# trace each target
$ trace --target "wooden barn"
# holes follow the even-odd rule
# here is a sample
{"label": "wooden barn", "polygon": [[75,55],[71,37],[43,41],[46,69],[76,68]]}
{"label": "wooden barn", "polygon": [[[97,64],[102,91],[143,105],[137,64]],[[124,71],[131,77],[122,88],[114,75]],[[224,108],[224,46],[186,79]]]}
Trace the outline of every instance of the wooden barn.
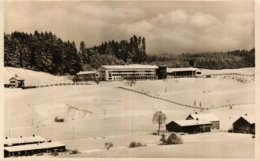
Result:
{"label": "wooden barn", "polygon": [[191,114],[185,119],[188,120],[198,120],[209,121],[212,125],[212,129],[219,129],[220,127],[220,122],[219,118],[215,115],[210,113],[196,113],[198,112]]}
{"label": "wooden barn", "polygon": [[212,124],[208,121],[188,120],[175,120],[177,121],[172,121],[167,124],[166,125],[166,130],[170,132],[178,132],[191,133],[195,133],[210,132]]}
{"label": "wooden barn", "polygon": [[9,84],[5,84],[5,87],[12,88],[23,88],[24,86],[24,82],[25,80],[16,76],[17,77],[13,77],[9,79]]}
{"label": "wooden barn", "polygon": [[250,116],[246,115],[244,116],[242,116],[237,119],[233,124],[233,132],[242,133],[248,133],[255,134],[255,120],[254,116]]}

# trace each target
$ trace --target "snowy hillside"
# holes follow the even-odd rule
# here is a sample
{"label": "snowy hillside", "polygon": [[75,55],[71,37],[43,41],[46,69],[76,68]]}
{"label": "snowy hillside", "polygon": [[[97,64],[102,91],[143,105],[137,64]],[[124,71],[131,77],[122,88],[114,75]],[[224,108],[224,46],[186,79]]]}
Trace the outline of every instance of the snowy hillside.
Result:
{"label": "snowy hillside", "polygon": [[205,69],[201,69],[203,70],[203,74],[205,75],[210,74],[224,74],[233,73],[245,75],[254,75],[255,73],[255,68],[249,67],[251,68],[247,68],[233,69],[229,69],[215,70]]}
{"label": "snowy hillside", "polygon": [[[136,81],[132,88],[126,81],[102,82],[98,84],[79,86],[55,86],[47,88],[38,88],[30,90],[15,90],[5,89],[4,102],[5,111],[4,116],[5,131],[4,135],[13,137],[26,136],[34,134],[39,135],[47,139],[62,141],[70,149],[78,149],[81,153],[76,157],[145,157],[149,156],[156,157],[162,156],[169,157],[177,156],[182,157],[205,157],[206,152],[208,157],[215,157],[223,154],[223,149],[232,149],[229,153],[225,153],[224,157],[230,157],[237,156],[241,157],[254,156],[250,153],[254,147],[254,141],[250,135],[221,132],[230,129],[234,120],[241,116],[246,114],[250,116],[255,114],[254,105],[255,100],[254,98],[255,82],[254,77],[237,75],[230,77],[225,75],[208,78],[178,78],[163,80],[150,80]],[[157,130],[157,125],[152,123],[152,119],[154,112],[159,110],[166,114],[167,118],[167,123],[173,120],[179,120],[184,119],[190,114],[196,112],[205,112],[214,114],[219,118],[221,131],[201,134],[187,135],[183,135],[184,144],[179,146],[158,146],[160,137],[150,134]],[[57,77],[49,74],[20,69],[10,68],[6,68],[5,74],[6,78],[10,74],[17,74],[25,79],[27,83],[36,84],[48,84],[61,81],[70,81],[64,77]],[[127,90],[117,87],[122,87],[146,93],[150,95],[166,99],[186,105],[195,105],[210,109],[205,111],[189,108]],[[249,75],[254,73],[254,68],[225,70],[226,73],[238,73]],[[133,141],[140,141],[148,146],[147,147],[137,148],[138,150],[128,148],[129,143]],[[115,145],[110,151],[104,149],[104,143],[111,142]],[[54,121],[56,117],[65,119],[64,123],[58,123]],[[194,148],[200,148],[202,153],[192,153]],[[241,146],[249,149],[246,153],[241,153]],[[210,108],[231,104],[232,108],[225,106],[221,108]],[[211,71],[211,73],[218,73],[221,71]],[[170,150],[172,153],[165,153]],[[191,153],[183,153],[187,151]]]}
{"label": "snowy hillside", "polygon": [[25,79],[25,84],[26,86],[35,85],[40,85],[56,83],[69,83],[73,82],[66,77],[64,76],[55,76],[47,73],[34,71],[29,70],[20,68],[6,67],[4,69],[4,83],[9,83],[9,79],[14,76],[17,75],[22,78]]}

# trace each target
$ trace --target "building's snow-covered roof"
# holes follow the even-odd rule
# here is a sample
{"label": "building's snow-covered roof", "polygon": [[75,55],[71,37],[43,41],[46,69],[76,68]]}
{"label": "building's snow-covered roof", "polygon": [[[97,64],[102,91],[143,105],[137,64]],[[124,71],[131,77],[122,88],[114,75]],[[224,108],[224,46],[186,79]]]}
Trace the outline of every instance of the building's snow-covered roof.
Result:
{"label": "building's snow-covered roof", "polygon": [[14,79],[22,81],[25,79],[18,77],[12,77],[8,80]]}
{"label": "building's snow-covered roof", "polygon": [[135,64],[131,64],[129,65],[102,65],[101,67],[105,68],[106,69],[156,69],[159,67],[155,65],[149,65]]}
{"label": "building's snow-covered roof", "polygon": [[214,121],[219,121],[219,119],[216,115],[209,113],[196,113],[198,114],[194,113],[192,114],[191,114],[187,117],[191,116],[193,119],[197,120],[195,119],[199,120]]}
{"label": "building's snow-covered roof", "polygon": [[205,120],[175,120],[174,122],[180,125],[181,126],[188,126],[201,125],[210,124],[210,122]]}
{"label": "building's snow-covered roof", "polygon": [[[251,124],[255,123],[255,116],[253,115],[243,115],[245,116],[241,116],[241,117]],[[240,117],[239,116],[239,118],[240,118]]]}
{"label": "building's snow-covered roof", "polygon": [[27,143],[38,142],[44,142],[45,140],[43,137],[39,136],[26,136],[28,137],[10,138],[4,139],[4,144],[10,145],[15,144]]}
{"label": "building's snow-covered roof", "polygon": [[17,152],[21,151],[34,150],[41,149],[52,148],[65,146],[65,144],[58,142],[44,142],[46,143],[32,144],[22,145],[18,146],[4,147],[4,151],[5,150],[9,152]]}
{"label": "building's snow-covered roof", "polygon": [[95,71],[79,71],[81,72],[77,73],[77,75],[88,74],[95,74],[97,72]]}
{"label": "building's snow-covered roof", "polygon": [[202,70],[197,68],[192,67],[188,67],[186,68],[167,68],[167,73],[175,72],[188,71],[193,71]]}

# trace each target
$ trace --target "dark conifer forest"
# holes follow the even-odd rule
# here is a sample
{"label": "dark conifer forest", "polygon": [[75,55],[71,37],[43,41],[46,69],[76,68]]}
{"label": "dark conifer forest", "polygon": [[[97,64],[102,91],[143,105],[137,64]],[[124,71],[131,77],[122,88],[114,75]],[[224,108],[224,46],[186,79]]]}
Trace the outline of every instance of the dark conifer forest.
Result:
{"label": "dark conifer forest", "polygon": [[169,53],[157,53],[153,55],[146,53],[146,41],[144,37],[134,35],[128,40],[122,40],[118,42],[113,40],[88,48],[86,42],[82,41],[78,49],[74,41],[64,41],[51,32],[41,32],[35,31],[34,33],[14,32],[13,33],[4,35],[4,66],[9,67],[14,67],[46,72],[56,75],[74,74],[82,70],[89,70],[96,69],[103,65],[131,64],[135,63],[146,64],[166,65],[170,67],[190,67],[190,66],[209,69],[229,69],[247,67],[255,67],[255,49],[247,50],[236,50],[224,52],[187,53],[183,53],[178,55],[174,55]]}

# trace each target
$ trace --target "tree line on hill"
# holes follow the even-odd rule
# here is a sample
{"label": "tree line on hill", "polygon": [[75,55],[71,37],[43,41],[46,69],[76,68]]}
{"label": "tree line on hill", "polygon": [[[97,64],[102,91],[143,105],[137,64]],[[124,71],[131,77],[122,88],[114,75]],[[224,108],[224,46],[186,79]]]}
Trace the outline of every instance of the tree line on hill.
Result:
{"label": "tree line on hill", "polygon": [[56,75],[74,74],[82,70],[96,69],[102,65],[106,64],[107,65],[130,64],[136,63],[147,64],[166,65],[170,67],[188,67],[190,66],[211,69],[237,68],[246,67],[255,67],[255,50],[238,50],[226,52],[202,53],[193,54],[187,53],[179,55],[163,54],[150,55],[146,53],[146,41],[144,37],[134,35],[128,40],[122,40],[118,42],[113,40],[107,42],[103,42],[100,46],[87,47],[84,41],[81,42],[78,50],[74,41],[64,41],[51,32],[40,32],[36,31],[33,33],[16,32],[9,34],[4,34],[4,66],[22,68],[50,73]]}
{"label": "tree line on hill", "polygon": [[140,63],[144,62],[147,56],[145,49],[145,38],[135,36],[135,35],[131,37],[129,41],[123,40],[119,42],[113,41],[105,42],[98,46],[91,47],[87,48],[85,42],[81,41],[79,50],[77,50],[74,40],[73,42],[67,41],[68,42],[63,41],[54,34],[50,32],[40,32],[36,31],[32,34],[21,32],[14,32],[10,34],[4,34],[4,66],[14,67],[46,72],[57,75],[74,74],[84,69],[93,68],[97,69],[99,67],[103,64],[123,64]]}
{"label": "tree line on hill", "polygon": [[141,63],[145,62],[145,61],[147,57],[146,50],[145,39],[146,38],[134,35],[128,40],[130,41],[122,40],[119,42],[114,41],[114,40],[107,42],[102,43],[101,45],[88,48],[86,46],[84,41],[81,42],[78,54],[84,69],[85,66],[91,65],[89,66],[96,69],[99,67],[104,64],[111,65],[124,64]]}
{"label": "tree line on hill", "polygon": [[151,55],[147,57],[146,62],[149,64],[156,64],[158,65],[163,64],[168,66],[169,67],[193,67],[207,69],[233,69],[247,67],[255,67],[255,50],[254,48],[250,50],[236,50],[225,52],[216,52],[194,53],[196,54],[189,53],[185,53],[178,55],[167,54],[167,53],[156,55]]}
{"label": "tree line on hill", "polygon": [[46,72],[53,74],[64,74],[66,73],[73,74],[81,70],[80,59],[78,55],[75,43],[69,41],[65,42],[63,41],[55,35],[50,32],[49,33],[45,32],[46,33],[35,31],[34,34],[29,34],[22,32],[14,32],[10,34],[4,34],[4,65],[7,66],[27,69]]}

